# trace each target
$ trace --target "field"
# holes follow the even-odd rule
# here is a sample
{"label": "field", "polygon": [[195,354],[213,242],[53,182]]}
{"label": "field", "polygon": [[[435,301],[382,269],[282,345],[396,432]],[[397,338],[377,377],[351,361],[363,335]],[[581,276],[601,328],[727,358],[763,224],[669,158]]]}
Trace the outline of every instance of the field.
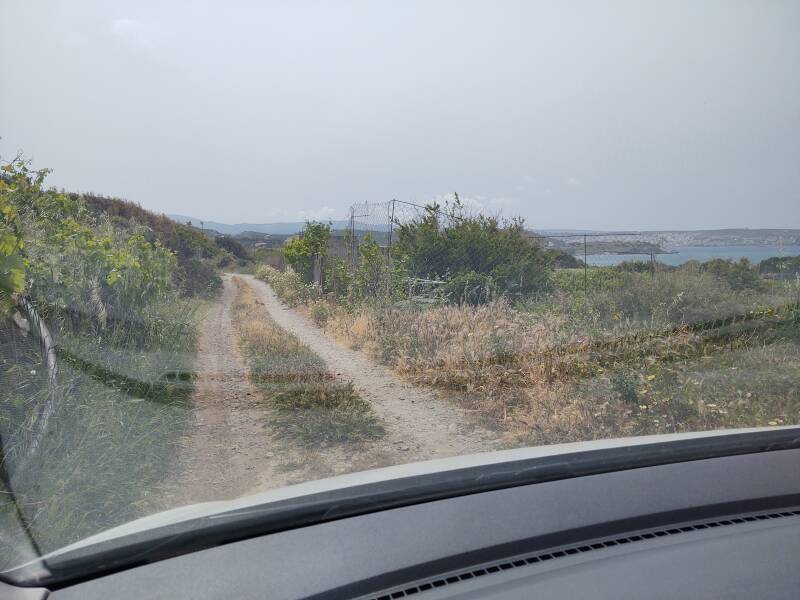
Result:
{"label": "field", "polygon": [[800,324],[797,307],[799,289],[797,281],[773,281],[756,276],[752,270],[743,275],[723,266],[691,265],[655,273],[639,272],[630,266],[589,268],[590,294],[583,293],[583,270],[555,270],[555,286],[547,293],[512,299],[501,297],[479,305],[463,303],[419,303],[389,299],[346,303],[331,295],[317,295],[294,274],[264,268],[259,273],[287,302],[300,307],[331,336],[350,347],[361,349],[413,382],[447,391],[452,400],[471,411],[483,424],[510,433],[518,444],[540,444],[632,435],[735,427],[776,425],[800,422]]}

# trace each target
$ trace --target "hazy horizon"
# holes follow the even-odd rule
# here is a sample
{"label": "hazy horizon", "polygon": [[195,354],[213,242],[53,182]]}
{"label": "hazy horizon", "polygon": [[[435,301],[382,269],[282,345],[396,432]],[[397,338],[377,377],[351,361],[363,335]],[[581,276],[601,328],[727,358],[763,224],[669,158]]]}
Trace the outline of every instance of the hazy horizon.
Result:
{"label": "hazy horizon", "polygon": [[[554,233],[589,233],[593,232],[606,233],[635,231],[640,233],[675,232],[736,231],[740,230],[757,231],[795,231],[800,232],[800,227],[795,228],[789,227],[734,227],[700,228],[649,230],[641,229],[637,230],[629,229],[582,229],[566,227],[550,227],[546,228],[534,227],[526,225],[527,230]],[[187,215],[172,213],[164,213],[169,218],[182,222],[191,221],[192,225],[197,227],[204,225],[204,229],[214,229],[213,225],[223,225],[227,228],[244,228],[248,226],[269,226],[298,225],[298,232],[306,221],[300,220],[257,222],[242,221],[238,222],[227,222],[214,219],[205,219],[192,215]],[[322,219],[322,222],[338,225],[347,225],[348,221],[344,219]]]}
{"label": "hazy horizon", "polygon": [[0,26],[0,77],[7,93],[0,95],[0,155],[7,160],[20,151],[53,171],[48,183],[76,192],[91,192],[133,200],[149,210],[232,224],[345,219],[350,203],[398,199],[422,204],[448,197],[455,190],[473,209],[509,217],[521,214],[532,229],[686,230],[732,228],[800,228],[800,35],[800,3],[788,1],[575,2],[379,1],[231,3],[85,0],[81,2],[8,0]]}

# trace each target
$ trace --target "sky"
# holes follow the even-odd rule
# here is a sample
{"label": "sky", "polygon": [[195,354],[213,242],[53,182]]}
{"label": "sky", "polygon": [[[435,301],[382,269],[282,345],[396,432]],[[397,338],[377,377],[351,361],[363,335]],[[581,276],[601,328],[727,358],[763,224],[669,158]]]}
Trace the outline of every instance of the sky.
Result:
{"label": "sky", "polygon": [[423,203],[458,192],[477,212],[524,217],[531,228],[692,229],[719,227],[800,227],[800,3],[794,0],[540,1],[452,0],[227,2],[123,0],[3,0],[0,36],[0,156],[6,160],[22,151],[36,166],[52,168],[49,183],[60,188],[123,197],[155,211],[231,223],[346,218],[350,204],[392,199]]}

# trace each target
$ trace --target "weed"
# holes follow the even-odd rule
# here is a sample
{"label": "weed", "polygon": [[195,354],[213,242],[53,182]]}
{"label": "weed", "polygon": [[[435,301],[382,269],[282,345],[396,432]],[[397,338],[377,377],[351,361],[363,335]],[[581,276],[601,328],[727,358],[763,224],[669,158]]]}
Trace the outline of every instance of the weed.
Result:
{"label": "weed", "polygon": [[638,405],[639,401],[638,389],[639,385],[638,377],[629,372],[619,371],[614,373],[610,377],[610,381],[614,390],[619,396],[621,400],[627,404]]}

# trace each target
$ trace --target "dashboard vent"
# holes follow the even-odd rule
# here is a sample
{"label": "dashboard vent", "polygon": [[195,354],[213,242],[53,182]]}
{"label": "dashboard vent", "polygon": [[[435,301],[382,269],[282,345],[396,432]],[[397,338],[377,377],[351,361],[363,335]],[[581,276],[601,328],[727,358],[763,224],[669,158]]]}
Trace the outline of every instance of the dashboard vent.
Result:
{"label": "dashboard vent", "polygon": [[676,535],[688,532],[758,521],[800,516],[800,509],[791,511],[775,512],[742,516],[733,518],[702,522],[648,531],[627,536],[601,539],[592,542],[562,547],[556,550],[542,551],[532,554],[519,556],[512,559],[490,563],[478,567],[423,581],[404,587],[389,591],[384,591],[377,595],[368,596],[368,600],[394,600],[490,574],[582,553],[656,538]]}

